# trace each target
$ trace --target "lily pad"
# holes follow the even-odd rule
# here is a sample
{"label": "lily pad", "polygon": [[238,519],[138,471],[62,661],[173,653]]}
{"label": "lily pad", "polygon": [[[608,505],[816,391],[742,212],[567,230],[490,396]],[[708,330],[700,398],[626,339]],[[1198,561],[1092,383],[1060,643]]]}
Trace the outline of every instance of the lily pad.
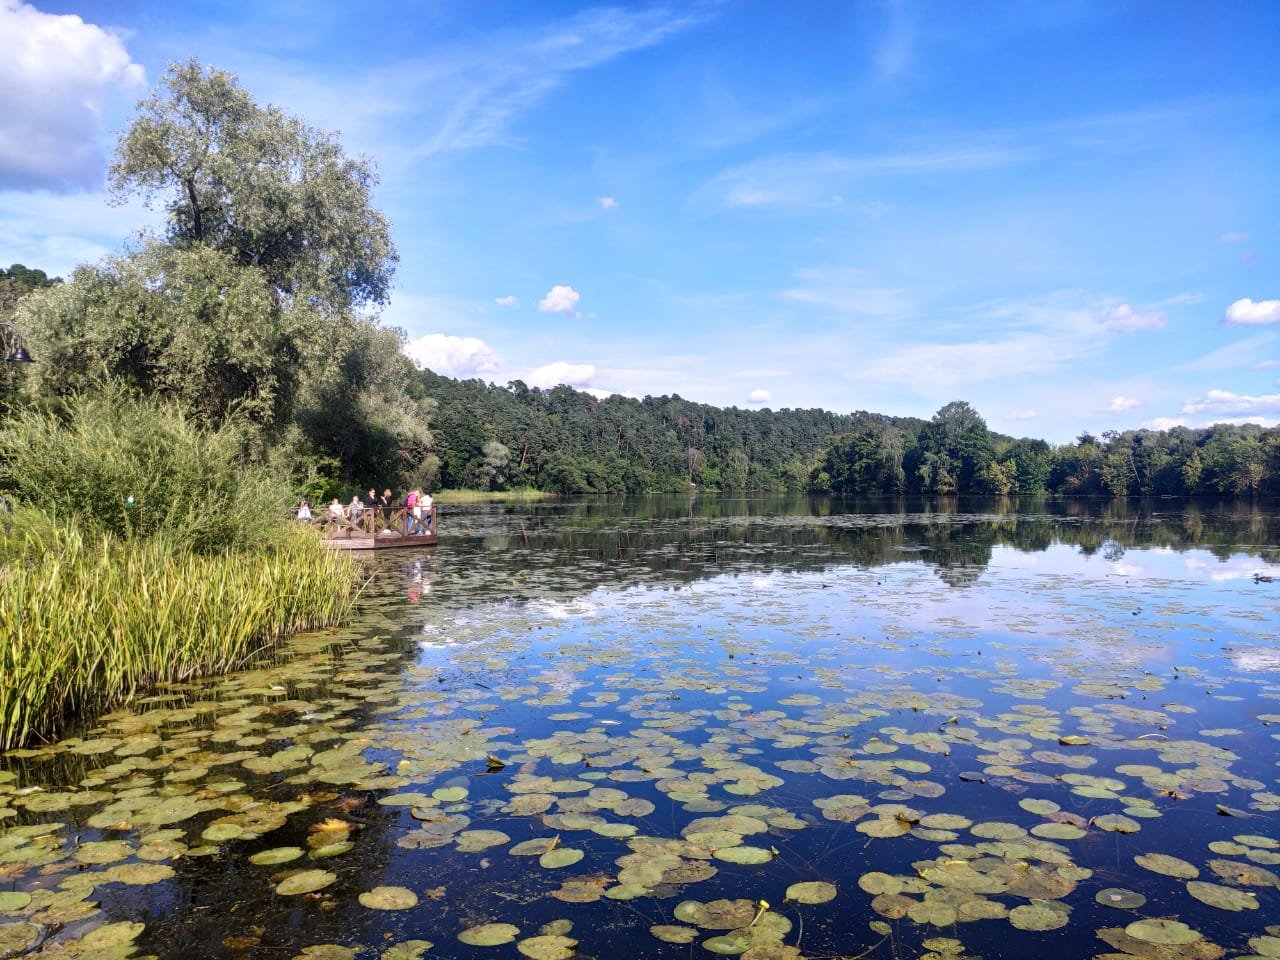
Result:
{"label": "lily pad", "polygon": [[1188,893],[1201,902],[1218,909],[1229,911],[1256,910],[1259,906],[1256,895],[1250,891],[1197,880],[1191,880],[1186,883]]}
{"label": "lily pad", "polygon": [[519,927],[508,923],[495,922],[477,925],[464,930],[458,934],[458,939],[464,943],[474,946],[493,946],[513,942],[519,933]]}
{"label": "lily pad", "polygon": [[1202,935],[1181,922],[1167,919],[1156,918],[1137,921],[1126,926],[1124,932],[1134,938],[1148,943],[1165,946],[1173,946],[1190,944],[1202,939]]}
{"label": "lily pad", "polygon": [[287,846],[274,848],[262,851],[252,855],[248,858],[250,862],[259,865],[277,865],[293,861],[303,856],[304,852],[300,847]]}
{"label": "lily pad", "polygon": [[575,955],[578,941],[567,936],[551,934],[532,937],[516,942],[517,949],[521,954],[534,960],[566,960]]}
{"label": "lily pad", "polygon": [[1134,861],[1143,868],[1156,873],[1181,879],[1193,879],[1198,877],[1200,871],[1196,866],[1182,859],[1165,854],[1153,853],[1148,853],[1135,856]]}
{"label": "lily pad", "polygon": [[359,903],[369,909],[384,910],[389,911],[410,909],[418,904],[419,900],[417,894],[407,888],[395,886],[377,886],[371,890],[360,894],[358,898]]}
{"label": "lily pad", "polygon": [[563,847],[558,847],[541,855],[539,862],[540,866],[547,869],[554,869],[561,868],[575,864],[583,859],[584,854],[581,850]]}
{"label": "lily pad", "polygon": [[787,888],[785,896],[786,900],[803,904],[819,904],[828,902],[836,897],[837,889],[833,884],[823,881],[808,881],[793,884]]}
{"label": "lily pad", "polygon": [[1114,887],[1104,889],[1097,892],[1094,897],[1095,901],[1101,905],[1118,909],[1138,909],[1146,903],[1147,898],[1141,894],[1127,889]]}
{"label": "lily pad", "polygon": [[314,892],[329,886],[337,880],[336,875],[330,872],[318,869],[297,872],[280,881],[276,888],[276,893],[281,895],[290,896]]}

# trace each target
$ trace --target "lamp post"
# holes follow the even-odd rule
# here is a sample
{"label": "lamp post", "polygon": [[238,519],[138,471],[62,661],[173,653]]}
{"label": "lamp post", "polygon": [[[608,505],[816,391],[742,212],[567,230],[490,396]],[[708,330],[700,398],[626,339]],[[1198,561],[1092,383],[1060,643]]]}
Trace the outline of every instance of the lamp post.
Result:
{"label": "lamp post", "polygon": [[12,348],[6,353],[5,363],[26,364],[35,362],[20,340],[16,327],[12,324],[5,322],[0,322],[0,333],[6,334],[2,339],[12,344]]}

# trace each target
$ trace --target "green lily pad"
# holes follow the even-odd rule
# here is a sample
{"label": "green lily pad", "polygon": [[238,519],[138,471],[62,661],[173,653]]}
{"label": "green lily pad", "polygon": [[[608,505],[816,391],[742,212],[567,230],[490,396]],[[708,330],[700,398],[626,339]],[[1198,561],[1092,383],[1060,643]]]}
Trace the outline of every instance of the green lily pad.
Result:
{"label": "green lily pad", "polygon": [[432,942],[424,940],[409,940],[386,948],[382,953],[379,960],[423,960],[424,954],[434,946]]}
{"label": "green lily pad", "polygon": [[1135,921],[1124,928],[1124,932],[1134,938],[1149,943],[1165,946],[1187,945],[1202,939],[1202,935],[1179,921],[1158,918]]}
{"label": "green lily pad", "polygon": [[1146,903],[1147,898],[1142,894],[1123,888],[1106,888],[1097,892],[1094,897],[1095,901],[1101,905],[1118,909],[1138,909]]}
{"label": "green lily pad", "polygon": [[458,934],[458,939],[466,944],[474,946],[493,946],[513,942],[519,933],[519,928],[513,924],[496,922],[482,924],[466,929]]}
{"label": "green lily pad", "polygon": [[743,845],[717,849],[714,853],[715,858],[725,862],[743,865],[756,865],[768,862],[773,859],[773,854],[768,850],[757,847]]}
{"label": "green lily pad", "polygon": [[277,865],[293,861],[304,855],[303,848],[288,846],[274,848],[262,851],[252,855],[248,858],[251,863],[258,865]]}
{"label": "green lily pad", "polygon": [[418,904],[419,900],[417,895],[413,891],[403,887],[391,886],[378,886],[369,891],[362,893],[358,896],[359,903],[367,908],[371,909],[392,911],[410,909]]}
{"label": "green lily pad", "polygon": [[26,907],[31,901],[31,894],[20,891],[2,891],[0,894],[0,912],[11,912],[20,910]]}
{"label": "green lily pad", "polygon": [[659,924],[650,926],[650,932],[656,938],[664,942],[682,944],[690,943],[698,937],[697,928],[680,925]]}
{"label": "green lily pad", "polygon": [[1008,919],[1011,925],[1018,929],[1032,931],[1045,931],[1057,929],[1066,925],[1069,919],[1070,911],[1064,904],[1037,900],[1032,903],[1015,907],[1009,912]]}
{"label": "green lily pad", "polygon": [[540,866],[547,869],[556,869],[572,865],[582,860],[584,855],[583,851],[571,848],[558,847],[541,855],[539,862]]}
{"label": "green lily pad", "polygon": [[337,880],[336,875],[330,872],[318,869],[299,871],[287,877],[278,884],[275,892],[281,895],[290,896],[314,892],[329,886]]}
{"label": "green lily pad", "polygon": [[836,897],[837,889],[833,884],[823,881],[807,881],[793,884],[786,889],[785,900],[803,904],[819,904],[828,902]]}
{"label": "green lily pad", "polygon": [[1139,854],[1133,858],[1136,863],[1143,868],[1156,873],[1181,879],[1193,879],[1198,877],[1200,871],[1196,866],[1184,860],[1170,855],[1155,853]]}
{"label": "green lily pad", "polygon": [[463,787],[445,787],[434,790],[431,795],[434,799],[444,803],[449,803],[458,802],[465,799],[468,795],[469,791]]}
{"label": "green lily pad", "polygon": [[534,960],[567,960],[575,955],[578,941],[567,936],[551,934],[531,937],[517,942],[517,949],[521,954]]}
{"label": "green lily pad", "polygon": [[1188,893],[1201,902],[1218,909],[1229,911],[1256,910],[1259,906],[1256,896],[1253,892],[1197,880],[1191,880],[1186,883]]}

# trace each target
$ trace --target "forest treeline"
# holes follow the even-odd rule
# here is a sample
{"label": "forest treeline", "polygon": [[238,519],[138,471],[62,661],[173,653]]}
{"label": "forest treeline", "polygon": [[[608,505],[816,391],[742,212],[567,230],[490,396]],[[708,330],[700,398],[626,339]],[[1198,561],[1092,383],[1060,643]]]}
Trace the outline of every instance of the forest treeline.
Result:
{"label": "forest treeline", "polygon": [[440,484],[493,490],[526,486],[564,493],[673,492],[692,488],[810,491],[844,495],[935,494],[1068,494],[1114,496],[1280,495],[1280,429],[1220,424],[1205,429],[1137,430],[1080,436],[1074,443],[1056,446],[1039,439],[1013,438],[990,431],[982,417],[966,401],[949,402],[928,421],[866,412],[838,414],[818,409],[749,410],[708,406],[674,396],[601,399],[563,385],[544,391],[517,381],[504,387],[475,380],[457,381],[422,370],[416,375],[422,393],[434,400],[433,449]]}

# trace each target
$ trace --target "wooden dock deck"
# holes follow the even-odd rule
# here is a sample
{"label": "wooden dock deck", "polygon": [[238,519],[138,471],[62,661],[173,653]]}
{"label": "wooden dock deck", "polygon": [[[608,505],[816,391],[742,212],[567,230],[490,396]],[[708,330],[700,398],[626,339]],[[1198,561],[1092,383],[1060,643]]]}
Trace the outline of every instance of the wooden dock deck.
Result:
{"label": "wooden dock deck", "polygon": [[335,516],[322,507],[310,522],[331,548],[349,550],[366,550],[418,546],[435,546],[438,541],[438,512],[434,504],[428,514],[419,519],[403,506],[389,508],[365,507],[356,518]]}

